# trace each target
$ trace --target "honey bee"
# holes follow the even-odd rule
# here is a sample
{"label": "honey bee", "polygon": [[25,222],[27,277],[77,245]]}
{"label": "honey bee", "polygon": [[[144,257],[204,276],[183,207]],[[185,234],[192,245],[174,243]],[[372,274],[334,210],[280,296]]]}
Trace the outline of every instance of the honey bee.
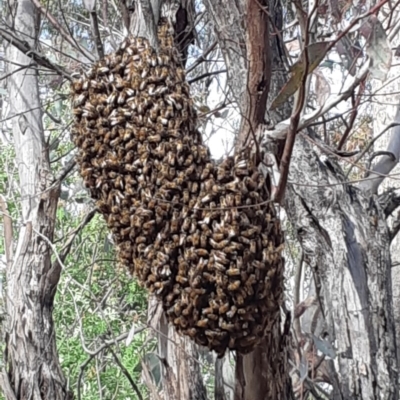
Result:
{"label": "honey bee", "polygon": [[203,277],[206,281],[211,283],[215,282],[216,279],[215,279],[214,275],[211,274],[207,272],[203,272]]}
{"label": "honey bee", "polygon": [[229,245],[224,248],[224,252],[227,254],[232,254],[237,253],[237,252],[242,250],[243,249],[243,245],[235,242],[231,242],[230,245]]}
{"label": "honey bee", "polygon": [[107,100],[107,104],[112,105],[114,105],[117,98],[117,94],[116,92],[112,92],[108,97]]}
{"label": "honey bee", "polygon": [[235,325],[231,323],[225,321],[221,318],[219,318],[219,322],[218,324],[220,328],[227,331],[232,332],[235,330]]}
{"label": "honey bee", "polygon": [[250,243],[250,252],[254,254],[256,254],[257,250],[257,242],[255,240],[251,240]]}
{"label": "honey bee", "polygon": [[122,115],[120,115],[114,118],[110,118],[110,126],[113,127],[114,127],[118,125],[123,124],[126,120],[126,118]]}
{"label": "honey bee", "polygon": [[212,256],[213,254],[213,256],[215,263],[220,263],[224,265],[228,265],[229,264],[229,260],[227,258],[225,253],[221,251],[218,250],[214,250]]}
{"label": "honey bee", "polygon": [[236,268],[229,268],[226,272],[227,275],[230,276],[237,276],[241,274],[240,269]]}
{"label": "honey bee", "polygon": [[197,230],[187,239],[190,240],[192,242],[193,246],[198,247],[200,242],[200,234],[199,230]]}
{"label": "honey bee", "polygon": [[115,187],[122,189],[124,189],[124,181],[122,176],[121,175],[117,176],[117,177],[115,181]]}
{"label": "honey bee", "polygon": [[186,78],[185,75],[185,73],[183,69],[184,68],[178,67],[175,72],[176,72],[177,77],[178,81],[184,82]]}
{"label": "honey bee", "polygon": [[236,295],[236,299],[235,299],[237,304],[239,305],[243,305],[244,303],[244,298],[242,294],[241,293],[237,293]]}
{"label": "honey bee", "polygon": [[241,281],[239,280],[237,280],[233,282],[228,285],[227,289],[230,291],[235,291],[239,289],[241,284]]}
{"label": "honey bee", "polygon": [[209,177],[213,168],[213,165],[211,163],[207,163],[202,172],[199,179],[204,180]]}
{"label": "honey bee", "polygon": [[200,257],[207,257],[209,254],[207,250],[203,248],[200,248],[196,249],[196,254]]}
{"label": "honey bee", "polygon": [[215,282],[222,287],[226,287],[228,280],[227,276],[224,275],[225,270],[223,270],[223,266],[220,265],[220,269],[217,269],[215,264],[214,263],[214,268],[221,273],[217,273],[215,277]]}
{"label": "honey bee", "polygon": [[209,322],[208,318],[204,318],[200,320],[196,323],[196,327],[197,326],[201,328],[206,328],[208,326]]}
{"label": "honey bee", "polygon": [[[200,237],[200,245],[204,250],[207,247],[208,239],[207,235],[206,235],[203,230],[203,232]],[[208,256],[208,251],[207,254]]]}
{"label": "honey bee", "polygon": [[192,305],[188,305],[182,312],[182,315],[187,316],[191,316],[193,312],[193,307]]}
{"label": "honey bee", "polygon": [[210,238],[209,242],[211,246],[215,249],[220,250],[224,249],[229,243],[229,240],[223,240],[219,242],[217,242],[211,238]]}
{"label": "honey bee", "polygon": [[74,107],[76,107],[80,106],[84,104],[88,96],[87,95],[87,91],[76,96],[74,96],[74,100],[73,103]]}
{"label": "honey bee", "polygon": [[199,188],[199,186],[198,182],[192,182],[191,189],[191,193],[197,193]]}
{"label": "honey bee", "polygon": [[228,319],[232,319],[235,315],[238,310],[236,306],[232,306],[229,311],[226,312],[226,316]]}
{"label": "honey bee", "polygon": [[181,316],[182,317],[179,317],[174,320],[174,324],[179,327],[184,328],[186,328],[188,324],[187,320],[185,319]]}
{"label": "honey bee", "polygon": [[197,334],[197,330],[194,328],[189,328],[186,332],[191,338],[195,338]]}
{"label": "honey bee", "polygon": [[201,277],[198,275],[194,277],[191,282],[191,285],[193,288],[197,288],[201,286]]}
{"label": "honey bee", "polygon": [[179,228],[180,218],[180,214],[178,211],[174,211],[173,216],[171,220],[171,233],[173,233],[178,232]]}
{"label": "honey bee", "polygon": [[230,305],[228,302],[219,307],[219,311],[218,309],[220,315],[226,314],[226,312],[230,309]]}

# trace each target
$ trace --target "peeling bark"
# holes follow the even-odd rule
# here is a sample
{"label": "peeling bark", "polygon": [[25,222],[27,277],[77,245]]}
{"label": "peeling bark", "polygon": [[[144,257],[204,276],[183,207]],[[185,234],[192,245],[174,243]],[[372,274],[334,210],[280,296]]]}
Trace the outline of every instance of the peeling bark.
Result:
{"label": "peeling bark", "polygon": [[207,400],[207,394],[202,378],[197,347],[189,338],[179,335],[173,327],[169,325],[163,313],[161,304],[153,296],[149,303],[149,324],[157,334],[158,340],[158,355],[161,361],[162,373],[162,391],[161,395],[164,400],[174,399],[187,400]]}
{"label": "peeling bark", "polygon": [[[357,189],[342,184],[344,178],[339,166],[310,147],[307,141],[298,136],[292,158],[290,174],[290,184],[286,196],[285,209],[302,245],[306,262],[312,266],[316,283],[316,288],[327,327],[328,339],[337,349],[337,357],[329,364],[330,370],[328,375],[333,387],[332,399],[398,399],[397,365],[392,304],[391,271],[389,246],[390,242],[385,216],[378,203],[369,198],[365,198]],[[236,399],[269,399],[288,398],[279,385],[272,389],[276,381],[285,382],[281,375],[286,375],[284,351],[266,356],[262,353],[285,348],[285,343],[279,342],[282,333],[276,325],[276,331],[270,332],[264,348],[246,357],[250,357],[248,364],[243,357],[238,357]],[[217,31],[231,79],[231,88],[238,99],[242,99],[244,91],[248,72],[243,57],[245,38],[245,27],[239,23],[233,24],[232,20],[239,15],[238,8],[244,9],[244,0],[238,5],[236,1],[229,16],[223,8],[227,6],[223,0],[209,1],[207,5]],[[272,70],[276,71],[278,65],[283,66],[279,51],[278,39],[272,39]],[[281,111],[268,115],[275,124],[290,115],[290,107],[288,103]],[[274,148],[274,143],[266,136],[267,132],[259,125],[263,142],[262,148]],[[279,26],[279,9],[270,8],[271,20]],[[271,90],[279,89],[284,85],[271,78]],[[280,145],[278,141],[275,145],[278,160]],[[364,69],[358,73],[361,78],[365,73]],[[263,385],[266,379],[270,385]],[[282,78],[284,72],[277,76]]]}
{"label": "peeling bark", "polygon": [[337,348],[337,356],[333,362],[335,373],[331,377],[335,390],[333,398],[360,399],[398,399],[396,348],[394,337],[394,324],[392,307],[391,268],[388,231],[383,211],[374,200],[365,198],[356,188],[341,184],[345,179],[339,168],[335,163],[311,148],[305,140],[299,138],[294,151],[290,178],[292,182],[297,182],[300,186],[290,184],[286,200],[286,209],[295,228],[303,249],[306,262],[312,267],[316,281],[316,286],[326,323],[329,340]]}
{"label": "peeling bark", "polygon": [[[28,65],[33,61],[11,45],[7,54],[10,62],[10,72],[16,71],[9,78],[11,113],[15,115],[12,121],[12,129],[20,180],[23,225],[19,233],[19,239],[13,260],[7,271],[7,306],[8,318],[4,327],[6,342],[5,354],[6,368],[1,377],[1,384],[7,399],[44,399],[53,400],[74,398],[67,388],[67,384],[60,367],[56,347],[54,325],[52,315],[54,296],[60,273],[59,269],[52,268],[50,244],[53,237],[57,205],[60,191],[59,184],[52,185],[53,181],[45,141],[42,123],[42,115],[39,94],[37,68],[18,72],[17,65]],[[17,3],[14,24],[15,30],[24,34],[26,40],[32,48],[36,48],[39,25],[37,12],[30,0],[22,0]]]}

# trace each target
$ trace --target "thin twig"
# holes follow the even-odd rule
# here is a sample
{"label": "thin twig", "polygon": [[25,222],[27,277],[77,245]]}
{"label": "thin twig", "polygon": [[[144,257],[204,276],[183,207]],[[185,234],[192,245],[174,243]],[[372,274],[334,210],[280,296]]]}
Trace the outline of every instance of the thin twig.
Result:
{"label": "thin twig", "polygon": [[217,46],[218,42],[216,39],[203,53],[200,57],[193,62],[193,64],[186,69],[186,74],[188,74],[192,71],[199,65],[206,60],[207,55],[211,53],[215,48]]}
{"label": "thin twig", "polygon": [[32,0],[33,3],[39,11],[43,14],[56,29],[67,42],[74,48],[80,51],[86,58],[92,62],[96,61],[95,60],[92,54],[87,50],[79,45],[71,34],[64,30],[64,29],[61,25],[51,13],[41,4],[39,0]]}
{"label": "thin twig", "polygon": [[104,50],[102,42],[100,33],[98,20],[96,11],[92,11],[91,13],[90,11],[90,17],[92,33],[96,48],[99,59],[103,59],[104,57]]}
{"label": "thin twig", "polygon": [[208,77],[211,76],[217,75],[222,73],[226,73],[227,71],[226,69],[222,69],[224,70],[212,71],[208,72],[200,75],[188,80],[188,83],[191,84]]}
{"label": "thin twig", "polygon": [[344,145],[353,129],[354,123],[358,114],[359,106],[361,101],[362,95],[363,90],[364,92],[365,86],[365,82],[366,76],[364,80],[364,81],[361,82],[359,87],[358,94],[356,99],[355,100],[353,95],[352,100],[352,106],[353,110],[350,116],[349,122],[343,135],[340,140],[337,148],[339,149],[340,151],[343,146]]}
{"label": "thin twig", "polygon": [[60,75],[71,81],[71,77],[69,73],[64,70],[64,68],[50,61],[48,58],[32,48],[27,41],[21,39],[15,34],[10,31],[0,27],[0,34],[3,38],[9,42],[19,50],[31,58],[41,66],[51,70],[56,71]]}
{"label": "thin twig", "polygon": [[[299,89],[295,100],[294,111],[290,119],[290,124],[284,147],[280,165],[280,177],[279,182],[273,197],[276,202],[281,203],[284,195],[288,179],[290,161],[294,146],[296,134],[299,126],[301,114],[304,106],[306,91],[306,85],[308,74],[309,64],[308,51],[306,50],[302,53],[304,58],[302,62],[304,66],[304,70]],[[307,49],[308,43],[308,33],[311,16],[316,9],[318,3],[316,1],[314,7],[306,21],[304,43],[304,48]]]}
{"label": "thin twig", "polygon": [[139,389],[132,377],[128,371],[119,359],[115,353],[112,349],[113,348],[109,348],[110,351],[115,361],[120,368],[122,372],[126,377],[139,398],[139,400],[143,400],[142,394],[141,394]]}
{"label": "thin twig", "polygon": [[[102,345],[101,345],[95,350],[89,354],[89,356],[80,366],[80,372],[78,377],[77,390],[78,400],[82,399],[81,398],[81,384],[83,376],[84,371],[87,366],[93,359],[97,354],[115,344],[124,340],[128,337],[129,333],[130,332],[126,332],[122,334],[111,340],[104,341]],[[142,327],[135,330],[135,335],[142,332],[147,327]]]}

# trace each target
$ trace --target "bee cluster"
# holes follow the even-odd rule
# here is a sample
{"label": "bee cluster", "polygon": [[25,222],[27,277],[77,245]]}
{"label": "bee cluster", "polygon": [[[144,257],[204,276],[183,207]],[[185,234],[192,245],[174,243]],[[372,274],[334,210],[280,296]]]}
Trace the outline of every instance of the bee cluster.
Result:
{"label": "bee cluster", "polygon": [[74,80],[72,86],[74,120],[72,138],[78,149],[77,159],[84,181],[113,234],[118,250],[119,261],[130,269],[147,288],[161,299],[168,319],[178,330],[221,355],[229,348],[245,353],[252,350],[263,337],[269,321],[276,319],[282,299],[283,260],[281,255],[282,235],[273,205],[266,201],[269,197],[264,178],[247,150],[215,164],[196,127],[196,118],[184,72],[180,65],[168,24],[164,23],[159,28],[160,47],[157,53],[143,38],[127,38],[116,52],[102,60]]}

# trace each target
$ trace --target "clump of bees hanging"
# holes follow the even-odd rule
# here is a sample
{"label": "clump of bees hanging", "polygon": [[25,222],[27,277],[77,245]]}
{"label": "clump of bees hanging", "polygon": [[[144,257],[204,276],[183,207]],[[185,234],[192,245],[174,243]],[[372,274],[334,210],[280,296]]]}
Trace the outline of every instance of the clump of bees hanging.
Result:
{"label": "clump of bees hanging", "polygon": [[248,150],[243,150],[219,163],[214,162],[196,127],[196,116],[179,58],[174,49],[172,32],[167,22],[161,21],[159,28],[160,47],[156,53],[145,39],[130,37],[124,40],[116,52],[106,57],[74,80],[72,85],[74,122],[71,136],[78,149],[77,159],[82,177],[113,235],[118,251],[118,258],[142,283],[162,301],[167,318],[182,333],[189,336],[197,343],[216,351],[221,356],[229,349],[245,353],[253,350],[264,336],[269,324],[276,320],[282,298],[283,262],[281,254],[283,238],[279,222],[269,196],[265,180]]}

